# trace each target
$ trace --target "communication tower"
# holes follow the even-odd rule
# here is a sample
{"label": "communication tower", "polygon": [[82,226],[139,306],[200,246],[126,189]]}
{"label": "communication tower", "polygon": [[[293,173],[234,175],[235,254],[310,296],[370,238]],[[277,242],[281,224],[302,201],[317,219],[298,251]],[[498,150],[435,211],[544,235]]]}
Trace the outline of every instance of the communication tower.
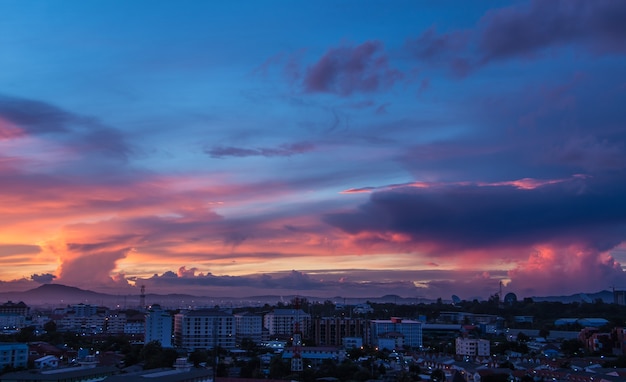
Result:
{"label": "communication tower", "polygon": [[141,309],[145,309],[146,305],[145,300],[146,295],[145,294],[145,285],[142,285],[140,291],[140,307]]}
{"label": "communication tower", "polygon": [[291,372],[303,372],[303,362],[301,354],[302,336],[300,329],[300,319],[299,315],[300,305],[300,300],[296,296],[294,305],[295,305],[296,318],[294,326],[293,340],[292,344],[293,352],[293,356],[291,360]]}

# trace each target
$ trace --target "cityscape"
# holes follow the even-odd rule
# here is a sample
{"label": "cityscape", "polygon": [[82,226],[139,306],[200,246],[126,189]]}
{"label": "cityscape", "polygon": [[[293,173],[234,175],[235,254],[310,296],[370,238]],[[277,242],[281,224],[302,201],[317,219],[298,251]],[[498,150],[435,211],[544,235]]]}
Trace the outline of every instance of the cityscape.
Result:
{"label": "cityscape", "polygon": [[74,303],[55,307],[50,304],[36,306],[9,301],[0,305],[0,381],[270,381],[287,380],[310,381],[482,381],[617,381],[626,379],[626,291],[611,290],[612,302],[580,294],[577,302],[536,301],[531,298],[518,299],[514,293],[495,294],[486,301],[466,301],[452,295],[451,299],[406,304],[368,301],[356,304],[328,301],[315,301],[299,296],[272,304],[233,307],[197,305],[164,306],[150,301],[143,287],[140,295],[128,298],[124,308],[82,303]]}
{"label": "cityscape", "polygon": [[99,381],[236,382],[270,381],[353,382],[626,381],[626,32],[626,0],[505,0],[496,2],[445,0],[178,0],[0,0],[0,381],[95,382]]}

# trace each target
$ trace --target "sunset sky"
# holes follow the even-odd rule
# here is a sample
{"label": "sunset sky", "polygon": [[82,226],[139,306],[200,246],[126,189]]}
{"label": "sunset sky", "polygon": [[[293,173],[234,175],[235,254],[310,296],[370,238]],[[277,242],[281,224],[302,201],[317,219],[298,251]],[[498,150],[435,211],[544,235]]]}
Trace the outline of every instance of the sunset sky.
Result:
{"label": "sunset sky", "polygon": [[626,1],[413,1],[321,0],[312,1],[0,0],[0,291],[26,290],[50,282],[110,293],[136,293],[141,284],[151,293],[186,293],[214,296],[288,295],[364,297],[390,294],[419,298],[488,298],[502,288],[521,297],[626,289],[626,113]]}

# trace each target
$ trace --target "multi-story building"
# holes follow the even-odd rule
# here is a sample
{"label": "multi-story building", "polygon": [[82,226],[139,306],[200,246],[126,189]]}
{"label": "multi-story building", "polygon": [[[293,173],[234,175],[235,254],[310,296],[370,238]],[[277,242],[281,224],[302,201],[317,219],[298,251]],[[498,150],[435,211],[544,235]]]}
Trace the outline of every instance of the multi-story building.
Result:
{"label": "multi-story building", "polygon": [[312,336],[315,343],[319,346],[341,346],[345,337],[358,337],[363,338],[366,334],[368,324],[367,320],[360,318],[327,317],[313,319],[312,332]]}
{"label": "multi-story building", "polygon": [[458,337],[456,340],[456,355],[467,356],[490,356],[490,344],[489,340],[483,339],[478,339]]}
{"label": "multi-story building", "polygon": [[182,312],[174,316],[174,338],[176,346],[185,348],[192,351],[198,349],[212,349],[218,346],[227,349],[231,349],[235,348],[235,328],[233,315],[216,309],[204,309]]}
{"label": "multi-story building", "polygon": [[144,336],[145,332],[145,316],[142,314],[135,314],[126,318],[126,322],[124,325],[124,334],[136,337],[140,337]]}
{"label": "multi-story building", "polygon": [[105,318],[105,332],[109,334],[120,334],[124,333],[124,328],[127,321],[127,317],[125,313],[117,311],[115,311],[108,314]]}
{"label": "multi-story building", "polygon": [[82,316],[76,316],[72,314],[68,314],[57,321],[57,327],[59,331],[63,331],[95,334],[104,332],[105,322],[105,317],[100,315],[94,315],[86,317]]}
{"label": "multi-story building", "polygon": [[370,338],[371,344],[377,346],[378,344],[379,338],[389,338],[392,336],[401,339],[403,345],[413,348],[422,347],[422,323],[418,321],[403,319],[397,317],[393,317],[389,320],[370,320]]}
{"label": "multi-story building", "polygon": [[0,314],[15,314],[24,316],[28,316],[30,308],[23,302],[15,303],[14,304],[11,300],[6,303],[0,305]]}
{"label": "multi-story building", "polygon": [[274,309],[272,312],[268,313],[264,316],[264,325],[271,337],[290,337],[296,330],[296,323],[298,323],[297,330],[301,332],[303,336],[307,336],[309,332],[309,328],[311,320],[310,315],[299,309]]}
{"label": "multi-story building", "polygon": [[255,344],[259,344],[262,342],[263,326],[263,317],[264,316],[247,312],[243,312],[234,315],[235,325],[236,341],[239,345],[246,338],[252,340]]}
{"label": "multi-story building", "polygon": [[98,307],[94,305],[79,303],[81,304],[75,304],[71,306],[71,310],[74,312],[74,316],[79,317],[89,317],[97,314],[98,312]]}
{"label": "multi-story building", "polygon": [[8,366],[13,368],[26,367],[28,359],[28,345],[23,343],[0,343],[0,370]]}
{"label": "multi-story building", "polygon": [[154,304],[150,308],[146,316],[145,325],[145,342],[157,341],[161,343],[162,347],[172,347],[172,332],[173,322],[172,315],[168,312],[161,309],[160,305]]}
{"label": "multi-story building", "polygon": [[6,313],[4,314],[0,314],[0,330],[6,330],[19,329],[25,327],[26,317],[22,315],[14,313]]}

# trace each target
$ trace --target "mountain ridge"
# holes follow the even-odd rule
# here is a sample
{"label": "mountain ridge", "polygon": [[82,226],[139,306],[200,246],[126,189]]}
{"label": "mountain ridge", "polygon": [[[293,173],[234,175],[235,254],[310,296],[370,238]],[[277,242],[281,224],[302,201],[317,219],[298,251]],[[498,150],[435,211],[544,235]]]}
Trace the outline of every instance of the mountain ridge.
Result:
{"label": "mountain ridge", "polygon": [[[296,297],[306,298],[310,301],[318,301],[327,300],[350,304],[355,304],[367,302],[407,304],[430,303],[437,301],[433,299],[415,298],[407,298],[394,295],[386,295],[378,297],[357,298],[337,296],[326,298],[310,297],[295,293],[289,296],[265,295],[242,297],[222,297],[202,296],[180,293],[170,294],[146,294],[146,304],[160,304],[166,306],[187,307],[210,306],[218,305],[223,306],[249,306],[254,303],[262,305],[266,303],[273,304],[282,301],[289,301]],[[0,301],[22,301],[29,305],[38,306],[58,306],[81,303],[122,307],[139,307],[140,299],[139,294],[110,294],[88,290],[62,284],[44,284],[29,290],[17,292],[0,292]],[[535,302],[545,301],[569,303],[574,302],[591,302],[599,299],[606,303],[613,303],[613,295],[611,291],[604,290],[594,293],[580,293],[571,295],[551,296],[537,296],[531,297]]]}

